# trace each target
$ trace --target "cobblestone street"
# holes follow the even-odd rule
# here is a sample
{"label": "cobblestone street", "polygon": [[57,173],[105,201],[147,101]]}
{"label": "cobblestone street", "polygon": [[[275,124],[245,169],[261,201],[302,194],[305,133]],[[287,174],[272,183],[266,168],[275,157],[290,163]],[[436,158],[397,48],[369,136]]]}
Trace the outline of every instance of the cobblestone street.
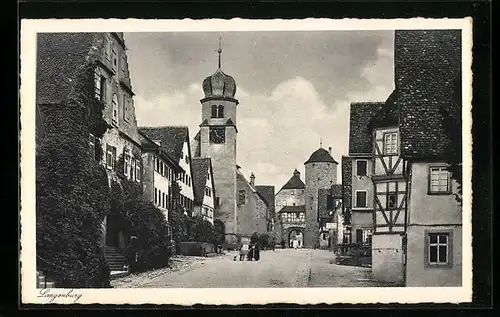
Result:
{"label": "cobblestone street", "polygon": [[171,268],[163,269],[120,278],[112,281],[113,287],[120,288],[178,288],[182,287],[205,288],[240,288],[255,287],[259,288],[274,287],[366,287],[381,286],[370,280],[370,269],[361,267],[341,266],[329,263],[333,258],[333,253],[324,250],[294,249],[274,250],[261,252],[261,260],[256,262],[240,261],[234,261],[234,257],[238,252],[230,252],[224,255],[212,258],[190,257],[177,257],[172,260],[173,264]]}

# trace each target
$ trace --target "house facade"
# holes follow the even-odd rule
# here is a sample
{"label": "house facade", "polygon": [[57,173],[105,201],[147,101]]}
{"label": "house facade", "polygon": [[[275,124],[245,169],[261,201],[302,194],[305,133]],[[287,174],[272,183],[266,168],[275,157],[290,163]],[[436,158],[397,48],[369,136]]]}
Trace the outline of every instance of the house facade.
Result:
{"label": "house facade", "polygon": [[[445,124],[445,116],[451,112],[460,115],[462,111],[461,69],[461,30],[444,30],[412,31],[395,31],[395,54],[398,58],[395,63],[395,83],[398,96],[399,114],[399,126],[401,137],[401,155],[408,165],[408,189],[406,244],[407,252],[405,281],[407,286],[462,286],[462,206],[454,197],[459,194],[458,184],[449,172],[447,158],[451,155],[461,156],[461,148],[454,149],[450,133]],[[461,125],[455,140],[461,146]]]}
{"label": "house facade", "polygon": [[349,217],[349,222],[346,227],[346,235],[343,243],[348,243],[364,244],[370,241],[374,228],[373,212],[374,204],[374,195],[372,179],[374,163],[372,155],[373,149],[372,138],[372,134],[370,130],[369,123],[372,118],[381,108],[383,102],[358,102],[350,104],[349,155],[342,158],[342,183],[344,187],[344,196],[343,203]]}
{"label": "house facade", "polygon": [[158,143],[150,139],[142,133],[140,133],[142,149],[143,171],[143,192],[146,199],[154,203],[157,208],[163,212],[167,221],[169,221],[169,216],[173,206],[172,189],[173,184],[178,182],[178,176],[185,172],[166,152],[161,146],[161,142]]}
{"label": "house facade", "polygon": [[191,215],[194,209],[194,195],[191,160],[191,151],[189,141],[189,134],[188,127],[182,126],[165,126],[161,127],[140,127],[140,132],[156,143],[160,145],[161,149],[174,161],[174,163],[179,165],[183,172],[178,175],[177,182],[181,190],[180,193],[180,204],[184,209],[186,213]]}
{"label": "house facade", "polygon": [[[50,112],[73,93],[79,76],[88,65],[93,67],[93,80],[91,85],[85,87],[93,90],[85,92],[91,95],[104,106],[103,115],[107,130],[101,139],[95,139],[94,131],[90,131],[88,138],[90,157],[98,159],[98,153],[102,153],[101,163],[106,167],[109,181],[120,182],[122,177],[140,184],[142,179],[142,170],[141,147],[137,127],[133,97],[134,93],[132,88],[123,33],[115,32],[106,33],[41,33],[37,35],[37,103],[40,108],[41,117],[50,116]],[[121,225],[121,221],[113,216],[107,216],[102,225],[102,244],[108,248],[123,250],[127,244],[129,238]]]}
{"label": "house facade", "polygon": [[[350,140],[371,145],[371,176],[373,201],[372,275],[375,280],[411,286],[460,286],[462,282],[462,206],[456,198],[460,187],[449,171],[450,153],[460,153],[460,149],[455,149],[450,132],[445,122],[446,115],[461,113],[461,35],[459,30],[405,30],[395,32],[395,89],[384,103],[366,103],[368,110],[362,112],[366,114],[361,125],[352,124],[352,114],[357,112],[355,107],[351,108],[351,133],[358,134]],[[353,228],[357,222],[355,213],[357,185],[350,173],[356,172],[355,154],[343,158],[344,204],[352,204],[351,221]],[[456,137],[455,143],[461,144],[461,130]]]}
{"label": "house facade", "polygon": [[192,160],[193,182],[194,188],[194,207],[193,216],[200,216],[214,225],[215,209],[215,201],[216,193],[211,159],[207,158],[193,157]]}

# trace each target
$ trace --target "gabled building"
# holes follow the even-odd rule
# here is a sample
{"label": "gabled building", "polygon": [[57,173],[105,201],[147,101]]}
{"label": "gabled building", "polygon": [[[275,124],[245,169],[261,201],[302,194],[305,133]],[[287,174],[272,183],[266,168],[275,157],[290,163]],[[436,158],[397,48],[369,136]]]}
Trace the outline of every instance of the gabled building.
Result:
{"label": "gabled building", "polygon": [[214,224],[216,188],[215,190],[213,171],[210,158],[192,157],[192,163],[194,198],[194,210],[193,215],[202,217],[211,223]]}
{"label": "gabled building", "polygon": [[[275,187],[271,185],[255,185],[256,190],[257,190],[264,199],[266,202],[268,206],[268,211],[267,220],[268,224],[267,231],[270,232],[274,232],[275,206]],[[255,177],[254,180],[255,182]]]}
{"label": "gabled building", "polygon": [[161,146],[161,142],[158,144],[142,133],[140,133],[142,149],[143,171],[143,190],[145,198],[154,203],[164,214],[167,221],[169,221],[169,215],[173,205],[172,188],[173,184],[178,182],[179,176],[185,172],[177,162],[173,160],[165,150]]}
{"label": "gabled building", "polygon": [[253,172],[250,177],[250,181],[247,180],[241,171],[239,165],[237,168],[237,187],[238,191],[237,210],[237,215],[236,222],[239,229],[239,237],[250,238],[253,233],[257,232],[258,234],[267,233],[269,208],[268,203],[262,195],[256,188],[255,183],[255,177]]}
{"label": "gabled building", "polygon": [[369,240],[369,236],[373,233],[373,204],[374,200],[373,187],[371,177],[373,174],[373,159],[372,155],[373,149],[372,138],[372,132],[369,124],[374,116],[381,108],[384,102],[356,102],[350,105],[349,151],[348,155],[342,157],[342,183],[344,190],[343,202],[344,212],[347,216],[346,235],[342,242],[348,244],[353,243],[362,244]]}
{"label": "gabled building", "polygon": [[184,172],[179,174],[178,183],[181,189],[180,196],[180,203],[184,208],[186,213],[191,215],[194,208],[194,194],[192,174],[191,152],[189,140],[189,134],[188,127],[184,126],[165,126],[161,127],[140,127],[141,132],[160,146],[173,160],[177,164],[181,167]]}
{"label": "gabled building", "polygon": [[[133,97],[134,93],[132,88],[123,33],[115,32],[104,32],[102,33],[41,33],[37,35],[36,101],[40,111],[40,118],[43,118],[45,134],[61,133],[60,127],[62,123],[58,113],[60,110],[64,111],[65,104],[71,96],[75,97],[80,93],[93,96],[96,102],[100,102],[104,105],[103,116],[107,129],[101,140],[95,137],[95,125],[88,136],[89,152],[89,159],[99,159],[106,168],[109,180],[120,182],[119,174],[130,180],[140,184],[142,176],[141,146],[137,127]],[[112,249],[114,254],[121,254],[128,243],[129,238],[121,224],[122,222],[112,216],[107,216],[102,225],[102,241],[106,251]],[[93,69],[93,78],[89,78],[90,84],[82,82],[84,74],[90,65]],[[72,118],[64,116],[66,123]],[[75,91],[82,88],[88,91]],[[113,270],[121,268],[112,267]],[[89,111],[90,108],[81,111]],[[99,153],[103,154],[101,159]]]}
{"label": "gabled building", "polygon": [[292,247],[292,240],[297,240],[299,244],[299,247],[303,246],[303,239],[305,227],[305,185],[300,176],[300,172],[296,169],[295,169],[292,176],[283,186],[275,196],[275,210],[277,211],[275,219],[275,233],[280,238],[278,242],[285,241],[285,245]]}
{"label": "gabled building", "polygon": [[[400,146],[401,156],[407,164],[407,195],[405,280],[407,286],[462,286],[462,206],[454,197],[459,193],[458,184],[447,169],[448,165],[447,156],[456,155],[461,162],[461,148],[454,149],[450,134],[445,125],[445,115],[456,113],[459,119],[462,112],[462,60],[461,30],[424,30],[416,31],[395,31],[395,83],[399,116]],[[461,145],[461,122],[459,122],[456,144]]]}
{"label": "gabled building", "polygon": [[[452,137],[445,123],[446,115],[461,114],[461,30],[402,30],[395,32],[395,89],[384,103],[371,105],[368,111],[373,113],[370,120],[363,119],[363,125],[353,125],[351,120],[351,133],[366,134],[361,142],[371,143],[371,176],[373,201],[372,276],[377,280],[412,286],[460,286],[462,282],[462,207],[455,197],[459,192],[458,185],[448,170],[450,153],[460,153],[460,149],[453,148]],[[351,171],[355,171],[353,156],[343,158],[344,203],[348,207],[357,191]],[[351,221],[353,226],[357,223],[356,212],[352,206]],[[460,144],[462,139],[457,139],[455,144]],[[461,138],[460,130],[455,137]],[[351,114],[356,112],[353,106]]]}

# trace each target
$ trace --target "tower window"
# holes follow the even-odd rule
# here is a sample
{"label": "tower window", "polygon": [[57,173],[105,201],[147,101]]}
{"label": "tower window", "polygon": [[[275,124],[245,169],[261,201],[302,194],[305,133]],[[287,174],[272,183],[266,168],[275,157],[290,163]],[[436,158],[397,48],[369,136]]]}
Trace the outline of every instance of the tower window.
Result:
{"label": "tower window", "polygon": [[358,160],[356,163],[356,175],[359,176],[366,176],[367,174],[367,161],[365,160]]}
{"label": "tower window", "polygon": [[211,111],[211,117],[213,118],[217,118],[218,112],[217,106],[216,105],[212,105],[211,109],[212,113]]}
{"label": "tower window", "polygon": [[217,112],[218,118],[224,118],[224,107],[221,105],[218,106],[218,110]]}

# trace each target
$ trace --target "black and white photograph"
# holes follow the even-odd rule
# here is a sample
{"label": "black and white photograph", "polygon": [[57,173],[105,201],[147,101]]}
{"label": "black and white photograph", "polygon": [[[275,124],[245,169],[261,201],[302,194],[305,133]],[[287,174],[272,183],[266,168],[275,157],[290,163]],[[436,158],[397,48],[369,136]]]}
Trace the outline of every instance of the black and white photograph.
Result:
{"label": "black and white photograph", "polygon": [[[238,20],[177,20],[83,20],[79,23],[54,20],[23,21],[21,32],[21,109],[22,227],[21,276],[23,302],[40,303],[220,304],[354,302],[445,302],[470,300],[472,290],[471,205],[471,59],[472,37],[469,19],[333,20],[248,21]],[[163,296],[174,291],[178,298]],[[327,289],[340,294],[333,298]]]}

